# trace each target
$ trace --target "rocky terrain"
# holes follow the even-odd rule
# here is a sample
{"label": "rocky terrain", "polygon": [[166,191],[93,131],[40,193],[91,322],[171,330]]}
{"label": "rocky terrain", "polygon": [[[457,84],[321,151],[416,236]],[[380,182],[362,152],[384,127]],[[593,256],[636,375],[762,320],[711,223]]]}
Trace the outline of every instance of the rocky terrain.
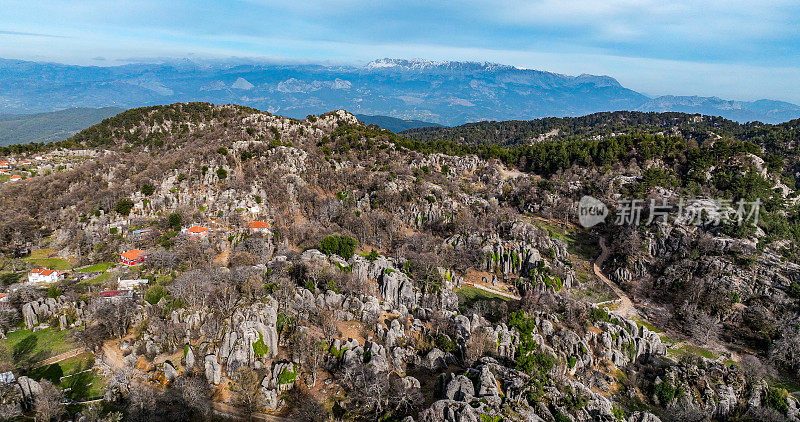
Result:
{"label": "rocky terrain", "polygon": [[[55,144],[7,147],[1,151],[23,180],[0,185],[0,232],[7,303],[0,311],[0,359],[13,378],[0,383],[0,415],[9,418],[35,414],[41,421],[62,416],[82,420],[197,420],[252,417],[267,420],[528,421],[776,421],[800,419],[796,382],[800,373],[797,240],[793,154],[774,160],[776,153],[797,147],[793,135],[769,133],[747,138],[702,127],[692,131],[670,126],[659,133],[602,131],[596,121],[581,129],[594,134],[521,146],[410,139],[362,122],[343,110],[296,120],[241,106],[188,103],[129,110]],[[758,226],[714,225],[704,213],[702,225],[663,220],[637,226],[612,224],[625,197],[674,201],[682,196],[758,200],[765,204]],[[606,223],[586,229],[578,225],[578,200],[592,194],[613,209]],[[37,339],[47,335],[69,344],[60,354],[92,356],[92,365],[72,372],[57,353],[38,355]],[[36,289],[23,278],[35,266],[64,266],[64,280]],[[119,254],[132,249],[147,251],[145,262],[131,267],[119,263]],[[93,374],[89,393],[81,395],[77,375]],[[191,226],[208,227],[208,234],[194,235]],[[146,280],[136,287],[122,288],[126,280]],[[39,154],[41,165],[20,165]],[[67,372],[51,377],[52,364]]]}

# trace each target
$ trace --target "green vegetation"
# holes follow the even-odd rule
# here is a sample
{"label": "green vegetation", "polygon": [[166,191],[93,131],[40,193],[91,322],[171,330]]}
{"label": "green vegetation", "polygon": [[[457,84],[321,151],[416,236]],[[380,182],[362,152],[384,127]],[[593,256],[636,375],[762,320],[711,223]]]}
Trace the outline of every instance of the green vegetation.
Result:
{"label": "green vegetation", "polygon": [[227,170],[221,167],[216,170],[216,174],[218,178],[218,179],[223,180],[226,178],[227,178],[228,174]]}
{"label": "green vegetation", "polygon": [[676,395],[676,389],[670,382],[665,380],[658,383],[654,385],[654,393],[659,400],[662,405],[663,406],[669,403]]}
{"label": "green vegetation", "polygon": [[40,249],[32,251],[28,257],[24,258],[24,261],[28,262],[37,267],[47,268],[60,271],[66,271],[72,268],[72,263],[64,258],[54,257],[51,255],[55,255],[56,251],[51,249]]}
{"label": "green vegetation", "polygon": [[52,112],[22,115],[0,115],[0,145],[23,144],[34,144],[65,140],[79,131],[112,116],[124,111],[124,109],[112,107],[102,108],[73,108]]}
{"label": "green vegetation", "polygon": [[788,398],[789,394],[787,390],[782,388],[775,387],[771,387],[768,392],[765,398],[765,402],[767,406],[772,408],[784,414],[788,413]]}
{"label": "green vegetation", "polygon": [[88,272],[105,272],[114,265],[108,262],[102,262],[96,264],[79,269],[76,271],[85,273]]}
{"label": "green vegetation", "polygon": [[7,355],[0,355],[0,359],[15,367],[25,367],[46,359],[51,356],[57,355],[66,352],[75,348],[69,330],[64,330],[60,331],[53,328],[49,328],[35,332],[29,330],[20,330],[9,332],[7,338],[0,340],[0,347],[11,352]]}
{"label": "green vegetation", "polygon": [[253,350],[254,354],[258,357],[262,357],[266,355],[269,351],[269,347],[265,343],[263,338],[263,334],[259,333],[259,340],[253,343]]}
{"label": "green vegetation", "polygon": [[671,356],[678,357],[689,355],[694,356],[700,356],[709,359],[713,360],[717,358],[715,354],[709,350],[698,346],[687,344],[685,344],[676,349],[669,349],[668,352]]}
{"label": "green vegetation", "polygon": [[160,285],[153,285],[146,291],[145,296],[145,300],[152,305],[156,304],[163,298],[168,296],[169,294],[166,288]]}
{"label": "green vegetation", "polygon": [[512,299],[471,286],[464,286],[455,291],[459,300],[459,309],[466,309],[471,307],[476,303],[482,301],[498,302],[511,300]]}
{"label": "green vegetation", "polygon": [[335,254],[340,256],[345,259],[350,259],[354,254],[359,242],[351,236],[334,234],[332,235],[325,236],[321,242],[320,246],[320,250],[327,255]]}
{"label": "green vegetation", "polygon": [[120,198],[116,203],[114,209],[116,212],[124,216],[128,216],[134,205],[133,201],[128,198]]}
{"label": "green vegetation", "polygon": [[297,371],[292,371],[285,367],[279,375],[278,380],[278,384],[282,385],[287,384],[293,383],[296,379],[297,375]]}
{"label": "green vegetation", "polygon": [[516,353],[516,368],[526,373],[531,376],[529,383],[530,388],[527,394],[528,402],[536,402],[545,394],[544,386],[550,383],[549,372],[557,362],[555,358],[548,354],[541,351],[537,342],[533,340],[532,334],[535,327],[534,319],[530,317],[522,310],[518,310],[509,314],[508,321],[508,326],[517,329],[520,335],[519,344]]}
{"label": "green vegetation", "polygon": [[143,195],[148,196],[152,195],[155,191],[155,187],[151,184],[150,183],[147,183],[143,184],[140,190]]}

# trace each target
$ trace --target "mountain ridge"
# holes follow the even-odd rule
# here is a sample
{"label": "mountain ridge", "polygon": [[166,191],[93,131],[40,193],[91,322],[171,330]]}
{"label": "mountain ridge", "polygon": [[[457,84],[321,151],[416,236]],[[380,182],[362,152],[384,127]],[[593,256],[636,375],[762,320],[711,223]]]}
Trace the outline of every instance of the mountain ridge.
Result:
{"label": "mountain ridge", "polygon": [[0,59],[0,113],[35,113],[75,107],[115,107],[128,108],[176,102],[206,101],[219,104],[237,103],[297,118],[334,109],[346,109],[354,113],[433,122],[449,125],[488,120],[527,120],[544,117],[581,116],[597,112],[623,110],[656,111],[675,111],[715,115],[739,121],[759,121],[777,123],[800,117],[800,106],[785,102],[770,100],[744,101],[725,100],[714,97],[666,96],[652,98],[623,86],[614,77],[583,74],[574,76],[485,62],[431,61],[416,59],[378,59],[364,66],[301,64],[170,61],[159,63],[137,63],[108,67],[82,66]]}

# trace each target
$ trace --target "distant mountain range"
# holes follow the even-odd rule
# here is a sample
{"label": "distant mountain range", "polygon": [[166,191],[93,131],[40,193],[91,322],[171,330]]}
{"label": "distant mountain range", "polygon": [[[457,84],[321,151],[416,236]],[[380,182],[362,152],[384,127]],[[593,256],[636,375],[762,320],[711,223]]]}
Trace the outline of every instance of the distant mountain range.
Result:
{"label": "distant mountain range", "polygon": [[303,117],[336,109],[345,109],[356,114],[388,116],[400,119],[433,122],[449,126],[484,120],[526,120],[550,116],[556,117],[579,116],[602,111],[625,110],[652,111],[676,111],[720,116],[739,121],[781,122],[800,117],[800,107],[790,103],[767,100],[749,102],[731,101],[710,97],[681,97],[667,96],[652,98],[622,86],[613,77],[589,75],[569,76],[490,63],[384,59],[374,61],[364,66],[328,66],[305,64],[267,64],[178,61],[155,64],[133,64],[111,67],[79,66],[0,59],[0,113],[36,113],[76,107],[131,107],[189,101],[207,101],[215,103],[236,103],[291,117]]}

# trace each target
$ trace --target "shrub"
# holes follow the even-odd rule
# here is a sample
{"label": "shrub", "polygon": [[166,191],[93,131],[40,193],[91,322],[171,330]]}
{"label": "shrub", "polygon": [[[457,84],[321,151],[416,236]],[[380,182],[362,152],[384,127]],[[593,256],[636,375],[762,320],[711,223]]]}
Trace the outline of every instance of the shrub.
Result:
{"label": "shrub", "polygon": [[269,347],[265,343],[263,338],[263,334],[259,333],[259,340],[253,343],[253,351],[256,356],[261,357],[266,356],[269,351]]}
{"label": "shrub", "polygon": [[800,285],[797,281],[793,281],[789,287],[787,291],[788,295],[793,298],[800,299]]}
{"label": "shrub", "polygon": [[625,414],[623,409],[617,405],[612,406],[612,414],[615,418],[616,419],[620,421],[624,421],[625,418]]}
{"label": "shrub", "polygon": [[217,151],[220,155],[227,155],[228,153],[228,152],[227,148],[221,146],[221,147],[218,148]]}
{"label": "shrub", "polygon": [[456,343],[445,334],[438,334],[435,339],[435,343],[436,347],[445,352],[450,353],[456,350]]}
{"label": "shrub", "polygon": [[153,285],[155,286],[150,287],[145,294],[145,300],[152,305],[157,304],[162,298],[166,297],[168,293],[166,289],[162,286],[158,285]]}
{"label": "shrub", "polygon": [[148,183],[144,183],[146,184],[143,184],[140,190],[142,194],[146,195],[144,196],[149,196],[153,194],[155,190],[155,188],[152,184]]}
{"label": "shrub", "polygon": [[355,251],[359,244],[357,240],[347,235],[340,235],[329,235],[324,237],[320,245],[320,250],[327,255],[334,254],[338,255],[345,259],[349,259],[354,255]]}
{"label": "shrub", "polygon": [[115,205],[114,210],[118,213],[124,216],[128,216],[134,205],[133,201],[127,198],[119,199]]}
{"label": "shrub", "polygon": [[654,385],[654,393],[659,400],[662,405],[665,405],[671,401],[675,396],[676,390],[674,386],[668,381],[662,381],[659,383]]}
{"label": "shrub", "polygon": [[175,231],[180,231],[182,224],[182,215],[178,213],[171,213],[168,217],[167,223],[169,227],[170,228]]}
{"label": "shrub", "polygon": [[217,177],[221,180],[227,178],[228,174],[227,170],[225,170],[225,169],[221,167],[216,170]]}
{"label": "shrub", "polygon": [[280,385],[289,384],[295,381],[295,380],[297,376],[297,372],[295,371],[291,371],[287,369],[284,369],[280,374],[278,378],[278,384]]}
{"label": "shrub", "polygon": [[605,308],[601,307],[591,308],[590,315],[592,320],[596,322],[600,322],[601,321],[606,322],[610,322],[610,316],[608,312]]}
{"label": "shrub", "polygon": [[768,392],[765,401],[767,406],[772,408],[784,414],[788,413],[788,398],[789,394],[787,390],[782,388],[775,387],[771,387]]}

